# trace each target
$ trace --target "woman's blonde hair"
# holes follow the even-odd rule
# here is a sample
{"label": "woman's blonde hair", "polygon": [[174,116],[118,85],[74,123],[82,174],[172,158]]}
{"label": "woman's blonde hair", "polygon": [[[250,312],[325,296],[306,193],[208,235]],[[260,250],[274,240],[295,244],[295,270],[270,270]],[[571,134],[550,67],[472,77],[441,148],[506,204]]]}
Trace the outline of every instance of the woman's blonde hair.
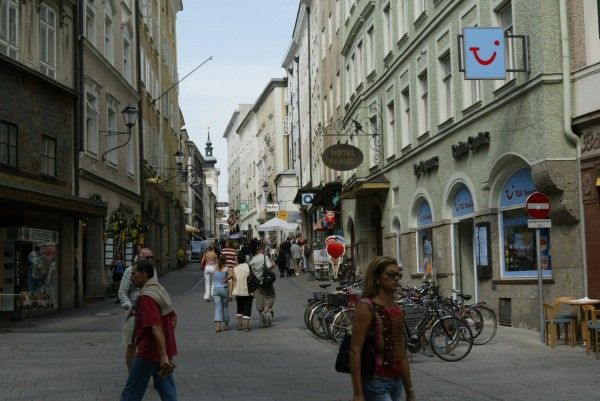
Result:
{"label": "woman's blonde hair", "polygon": [[377,256],[371,261],[366,270],[364,281],[363,297],[368,298],[372,298],[376,296],[378,292],[378,286],[377,281],[379,277],[384,271],[387,266],[392,265],[398,265],[396,259],[390,257],[384,256]]}

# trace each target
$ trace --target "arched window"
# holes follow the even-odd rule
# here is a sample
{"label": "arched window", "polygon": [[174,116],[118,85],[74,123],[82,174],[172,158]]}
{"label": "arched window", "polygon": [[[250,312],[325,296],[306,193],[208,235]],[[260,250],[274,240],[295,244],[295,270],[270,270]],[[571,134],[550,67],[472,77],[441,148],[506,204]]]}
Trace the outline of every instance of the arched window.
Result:
{"label": "arched window", "polygon": [[432,222],[432,214],[430,206],[426,199],[422,199],[417,209],[416,219],[417,221],[417,272],[424,273],[428,271],[428,269],[433,272],[433,253]]}
{"label": "arched window", "polygon": [[404,266],[403,265],[402,261],[401,248],[401,225],[400,220],[396,217],[395,217],[392,223],[392,227],[393,231],[396,235],[396,258],[400,267]]}
{"label": "arched window", "polygon": [[[528,278],[537,276],[537,266],[535,230],[527,228],[528,217],[525,208],[526,198],[535,191],[530,168],[527,167],[516,171],[505,183],[499,196],[499,221],[501,246],[503,251],[501,259],[502,271],[502,277],[521,277]],[[550,229],[541,229],[541,251],[542,267],[544,276],[551,276],[550,239]]]}

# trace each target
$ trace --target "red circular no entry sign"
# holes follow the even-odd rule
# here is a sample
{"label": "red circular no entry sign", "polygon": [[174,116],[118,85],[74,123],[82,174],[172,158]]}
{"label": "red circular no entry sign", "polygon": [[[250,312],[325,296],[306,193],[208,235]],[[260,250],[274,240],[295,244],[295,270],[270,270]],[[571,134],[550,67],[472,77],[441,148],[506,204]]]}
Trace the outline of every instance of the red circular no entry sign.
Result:
{"label": "red circular no entry sign", "polygon": [[526,208],[527,212],[532,218],[537,219],[544,219],[548,218],[550,211],[550,199],[544,194],[539,192],[535,192],[528,197],[526,203]]}

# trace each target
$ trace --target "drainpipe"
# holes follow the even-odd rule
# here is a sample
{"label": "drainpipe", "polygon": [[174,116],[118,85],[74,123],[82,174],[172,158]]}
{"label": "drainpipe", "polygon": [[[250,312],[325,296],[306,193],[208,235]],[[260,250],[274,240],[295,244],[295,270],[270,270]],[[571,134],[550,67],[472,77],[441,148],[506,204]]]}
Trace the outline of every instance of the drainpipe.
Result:
{"label": "drainpipe", "polygon": [[[299,188],[303,186],[303,179],[302,156],[301,126],[300,101],[300,73],[299,56],[295,56],[294,61],[296,62],[297,68],[296,72],[297,78],[297,102],[298,124],[298,146],[295,152],[298,154],[299,164],[299,173],[300,181],[298,186]],[[292,144],[292,150],[294,147]]]}
{"label": "drainpipe", "polygon": [[140,26],[142,20],[140,17],[140,7],[139,0],[135,0],[135,13],[134,17],[135,25],[136,61],[136,75],[137,79],[136,86],[137,92],[140,98],[138,102],[138,154],[139,164],[138,168],[139,172],[140,188],[140,216],[144,222],[145,220],[145,213],[144,209],[145,199],[145,184],[144,161],[144,156],[143,149],[144,145],[143,140],[144,131],[143,122],[143,101],[144,97],[141,86],[141,63],[144,61],[140,59],[141,55]]}
{"label": "drainpipe", "polygon": [[312,186],[312,162],[313,158],[312,145],[312,139],[311,135],[312,131],[312,91],[311,86],[312,82],[311,77],[311,45],[310,6],[307,6],[306,9],[307,14],[308,36],[308,64],[307,62],[308,70],[308,104],[309,112],[308,116],[309,122],[308,126],[309,146],[309,179]]}
{"label": "drainpipe", "polygon": [[584,223],[584,214],[581,178],[581,142],[579,136],[573,133],[571,126],[572,107],[571,100],[570,58],[569,45],[568,19],[567,6],[567,0],[559,0],[560,14],[560,21],[562,64],[563,98],[563,127],[566,138],[576,146],[576,172],[578,188],[579,212],[579,224],[581,240],[582,265],[583,269],[584,289],[584,295],[588,296],[588,282],[587,269],[586,246],[586,239]]}

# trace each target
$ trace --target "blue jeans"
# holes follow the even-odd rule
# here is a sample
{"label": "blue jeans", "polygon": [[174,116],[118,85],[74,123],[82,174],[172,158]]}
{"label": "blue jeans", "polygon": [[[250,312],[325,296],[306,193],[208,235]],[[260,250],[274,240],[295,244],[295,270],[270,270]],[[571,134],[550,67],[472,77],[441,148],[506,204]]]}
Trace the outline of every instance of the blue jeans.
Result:
{"label": "blue jeans", "polygon": [[160,396],[161,400],[166,401],[177,401],[177,395],[173,375],[163,378],[159,377],[158,373],[160,369],[160,363],[136,356],[133,362],[131,371],[121,395],[121,401],[141,401],[143,397],[151,376],[153,377],[154,385]]}
{"label": "blue jeans", "polygon": [[229,317],[228,302],[228,287],[215,287],[213,290],[213,299],[215,311],[214,314],[214,321],[228,323],[230,319]]}
{"label": "blue jeans", "polygon": [[389,378],[376,376],[363,381],[363,390],[365,401],[400,401],[402,397],[403,385],[401,378]]}

